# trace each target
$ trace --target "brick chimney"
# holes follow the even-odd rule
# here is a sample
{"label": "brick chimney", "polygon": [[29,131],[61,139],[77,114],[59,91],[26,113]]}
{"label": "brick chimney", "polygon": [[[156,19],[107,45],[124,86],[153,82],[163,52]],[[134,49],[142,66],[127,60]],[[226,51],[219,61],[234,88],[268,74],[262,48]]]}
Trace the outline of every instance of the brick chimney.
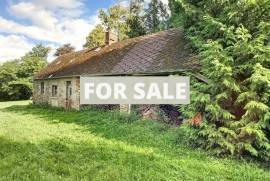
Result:
{"label": "brick chimney", "polygon": [[106,33],[105,31],[105,44],[107,45],[111,45],[113,43],[118,42],[118,35],[115,33],[111,31],[107,31]]}

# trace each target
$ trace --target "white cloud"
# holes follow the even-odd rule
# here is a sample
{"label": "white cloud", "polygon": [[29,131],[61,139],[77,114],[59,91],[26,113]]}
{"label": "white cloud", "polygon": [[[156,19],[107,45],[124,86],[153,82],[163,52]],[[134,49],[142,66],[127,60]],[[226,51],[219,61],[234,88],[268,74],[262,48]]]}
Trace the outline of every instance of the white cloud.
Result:
{"label": "white cloud", "polygon": [[4,61],[14,59],[19,58],[25,54],[26,52],[30,51],[33,46],[33,44],[31,43],[24,37],[23,36],[11,35],[6,36],[0,35],[0,63]]}
{"label": "white cloud", "polygon": [[54,44],[50,44],[46,46],[50,47],[50,51],[48,55],[47,61],[50,62],[52,62],[56,57],[54,55],[56,51],[57,47],[58,46]]}
{"label": "white cloud", "polygon": [[0,17],[0,32],[16,34],[24,35],[28,37],[36,40],[53,41],[57,40],[57,36],[58,37],[55,33],[56,32],[49,31],[40,27],[36,26],[29,26],[20,24],[12,20],[8,20],[4,18]]}
{"label": "white cloud", "polygon": [[[8,7],[9,13],[18,19],[27,20],[28,24],[24,24],[23,21],[18,21],[15,19],[7,19],[0,16],[0,33],[9,34],[6,36],[0,35],[3,42],[3,38],[10,38],[16,35],[17,39],[12,45],[15,47],[15,42],[19,43],[24,42],[25,48],[18,49],[18,53],[13,53],[17,51],[15,48],[11,51],[2,51],[3,43],[1,49],[1,60],[6,59],[18,58],[18,55],[22,55],[31,49],[29,46],[34,46],[27,41],[30,39],[43,42],[47,45],[52,46],[54,51],[59,46],[66,43],[71,43],[77,50],[81,49],[89,32],[100,22],[97,14],[84,18],[80,17],[83,6],[82,1],[74,0],[24,0],[12,4]],[[53,59],[53,52],[50,52],[49,60]],[[11,49],[11,45],[7,49]]]}
{"label": "white cloud", "polygon": [[15,16],[19,18],[28,19],[32,21],[33,25],[36,25],[43,28],[50,29],[54,28],[54,26],[57,22],[58,21],[53,15],[53,13],[41,7],[35,5],[29,2],[22,2],[17,4],[11,5],[10,9],[9,7],[11,13]]}
{"label": "white cloud", "polygon": [[58,8],[71,9],[75,9],[80,7],[84,5],[83,4],[81,0],[32,0],[32,2],[38,5],[40,5],[47,8],[53,8],[51,9]]}

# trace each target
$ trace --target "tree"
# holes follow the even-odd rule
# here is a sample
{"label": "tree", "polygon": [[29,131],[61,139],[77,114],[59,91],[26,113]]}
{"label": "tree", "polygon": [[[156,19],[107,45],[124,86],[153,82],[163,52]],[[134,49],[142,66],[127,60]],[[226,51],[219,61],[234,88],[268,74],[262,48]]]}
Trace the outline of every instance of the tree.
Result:
{"label": "tree", "polygon": [[201,125],[190,125],[190,142],[197,145],[213,151],[218,154],[230,154],[240,156],[248,155],[269,161],[270,159],[270,113],[269,109],[270,101],[270,35],[270,1],[266,0],[252,1],[217,1],[213,0],[195,1],[182,1],[178,2],[184,14],[183,19],[185,31],[187,36],[191,41],[193,46],[199,53],[202,65],[202,69],[201,73],[210,81],[206,84],[193,80],[192,95],[192,100],[190,105],[181,107],[181,110],[186,118],[194,119],[194,115],[200,114],[204,117]]}
{"label": "tree", "polygon": [[105,44],[105,32],[103,26],[100,24],[98,24],[89,34],[86,38],[86,43],[84,45],[85,48],[92,48],[99,47]]}
{"label": "tree", "polygon": [[104,10],[100,10],[99,13],[99,17],[106,32],[107,31],[116,31],[118,34],[119,40],[122,40],[128,38],[129,27],[128,26],[127,22],[126,22],[129,15],[129,11],[128,8],[118,5],[111,7],[108,9],[108,13],[107,14]]}
{"label": "tree", "polygon": [[70,53],[75,51],[75,48],[68,43],[69,44],[65,44],[61,47],[57,48],[55,54],[53,55],[57,56],[60,56],[65,54]]}
{"label": "tree", "polygon": [[13,89],[9,86],[9,82],[11,82],[15,80],[17,80],[17,73],[19,66],[19,60],[11,60],[13,61],[8,61],[0,65],[0,100],[7,100],[11,97],[10,92]]}
{"label": "tree", "polygon": [[19,60],[14,60],[6,62],[0,66],[0,100],[12,100],[29,99],[32,94],[32,88],[33,78],[34,74],[47,65],[47,57],[50,49],[40,44],[38,44],[29,52]]}
{"label": "tree", "polygon": [[47,59],[48,53],[50,52],[50,48],[48,47],[46,47],[41,44],[37,44],[36,46],[32,48],[32,49],[28,54],[27,52],[26,56],[37,57],[38,57],[42,58]]}
{"label": "tree", "polygon": [[129,10],[129,15],[127,19],[127,23],[129,28],[129,32],[127,33],[130,38],[141,36],[146,34],[146,28],[144,24],[144,16],[143,18],[144,11],[143,13],[144,5],[144,0],[132,0],[130,1]]}
{"label": "tree", "polygon": [[26,78],[27,77],[31,77],[41,69],[47,65],[47,59],[50,49],[49,47],[46,47],[40,44],[39,44],[32,48],[32,49],[30,52],[26,53],[26,55],[21,58],[20,63],[21,64],[19,69],[17,73],[19,76],[20,77]]}
{"label": "tree", "polygon": [[165,4],[161,3],[163,2],[159,0],[150,0],[152,1],[148,4],[148,8],[146,10],[146,24],[148,32],[155,32],[166,29],[169,27],[168,21],[169,19],[168,9]]}

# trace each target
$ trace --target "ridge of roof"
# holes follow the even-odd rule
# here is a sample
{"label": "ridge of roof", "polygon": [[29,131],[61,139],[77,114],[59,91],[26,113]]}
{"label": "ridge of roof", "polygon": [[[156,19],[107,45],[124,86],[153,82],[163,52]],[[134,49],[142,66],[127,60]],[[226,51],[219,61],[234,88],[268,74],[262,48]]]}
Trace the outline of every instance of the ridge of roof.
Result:
{"label": "ridge of roof", "polygon": [[[57,58],[46,67],[36,74],[35,79],[52,78],[59,76],[67,75],[84,74],[89,74],[89,70],[87,70],[86,66],[92,70],[93,70],[93,74],[102,73],[125,73],[125,71],[121,72],[121,67],[128,65],[129,69],[132,69],[132,66],[140,66],[141,61],[140,59],[148,60],[152,63],[154,63],[154,58],[157,58],[157,54],[170,46],[169,50],[174,48],[174,45],[180,45],[180,53],[185,51],[185,43],[181,42],[183,38],[183,34],[181,30],[177,28],[138,37],[128,39],[105,46],[88,49],[81,50],[76,52],[69,53],[61,56]],[[138,64],[129,65],[131,61]],[[190,53],[185,54],[188,58]],[[180,38],[178,44],[177,42],[177,38]],[[105,66],[108,70],[103,70]],[[108,62],[104,61],[108,58]],[[150,60],[151,55],[153,60]],[[93,67],[96,65],[98,68]],[[163,54],[167,54],[164,51]],[[114,61],[110,60],[114,58]],[[94,62],[91,65],[90,62]],[[160,71],[166,71],[165,69]]]}

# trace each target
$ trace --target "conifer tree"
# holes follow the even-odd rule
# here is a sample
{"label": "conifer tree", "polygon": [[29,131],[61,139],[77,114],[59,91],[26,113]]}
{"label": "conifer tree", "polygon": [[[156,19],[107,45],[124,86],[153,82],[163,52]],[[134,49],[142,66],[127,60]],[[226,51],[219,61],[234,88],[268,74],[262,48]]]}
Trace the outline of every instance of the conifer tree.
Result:
{"label": "conifer tree", "polygon": [[181,108],[186,118],[192,118],[198,113],[203,114],[203,123],[199,126],[191,126],[190,137],[192,142],[207,149],[211,149],[218,154],[229,154],[242,156],[246,154],[266,160],[270,160],[269,128],[270,120],[270,33],[270,1],[266,0],[246,1],[238,1],[230,0],[226,1],[204,0],[194,1],[180,0],[177,2],[183,13],[184,21],[184,26],[187,36],[191,41],[193,46],[198,51],[202,66],[202,74],[208,78],[208,85],[194,80],[192,89],[191,104]]}

